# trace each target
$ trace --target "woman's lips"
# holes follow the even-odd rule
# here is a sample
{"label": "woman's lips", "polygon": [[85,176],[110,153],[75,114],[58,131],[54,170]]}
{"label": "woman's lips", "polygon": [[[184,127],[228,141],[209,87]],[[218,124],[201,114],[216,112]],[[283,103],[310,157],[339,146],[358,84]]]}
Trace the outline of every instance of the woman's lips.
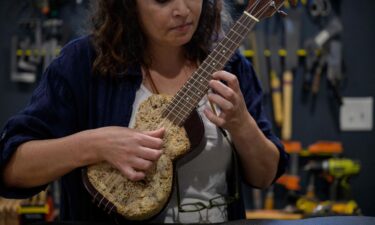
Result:
{"label": "woman's lips", "polygon": [[192,27],[193,23],[185,23],[185,24],[174,27],[171,29],[179,32],[186,32]]}

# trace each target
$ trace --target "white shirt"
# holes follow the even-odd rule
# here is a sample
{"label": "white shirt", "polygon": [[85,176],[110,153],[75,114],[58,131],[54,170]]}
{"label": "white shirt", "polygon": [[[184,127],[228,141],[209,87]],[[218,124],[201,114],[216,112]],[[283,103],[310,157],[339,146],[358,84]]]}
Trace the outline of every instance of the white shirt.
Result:
{"label": "white shirt", "polygon": [[[227,195],[228,191],[226,180],[226,173],[231,167],[231,159],[232,155],[230,146],[218,128],[204,116],[203,111],[206,107],[210,107],[206,95],[200,102],[197,109],[203,120],[207,142],[203,151],[197,156],[190,161],[177,168],[178,169],[181,203],[192,203],[200,201],[207,205],[209,200],[220,195]],[[178,212],[175,186],[173,192],[167,207],[152,221],[166,223],[216,223],[228,221],[227,214],[227,206],[216,207],[209,209],[204,209],[198,212]],[[134,127],[135,119],[135,115],[138,110],[140,103],[153,94],[142,84],[138,91],[137,91],[129,127]]]}

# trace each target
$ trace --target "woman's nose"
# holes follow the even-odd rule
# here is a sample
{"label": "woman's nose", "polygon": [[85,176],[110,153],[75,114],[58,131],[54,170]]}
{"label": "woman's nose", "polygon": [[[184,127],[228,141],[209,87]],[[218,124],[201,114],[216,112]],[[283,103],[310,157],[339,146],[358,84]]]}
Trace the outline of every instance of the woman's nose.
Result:
{"label": "woman's nose", "polygon": [[188,4],[188,1],[192,1],[190,0],[175,0],[175,3],[173,11],[173,16],[177,16],[186,17],[190,13],[190,9]]}

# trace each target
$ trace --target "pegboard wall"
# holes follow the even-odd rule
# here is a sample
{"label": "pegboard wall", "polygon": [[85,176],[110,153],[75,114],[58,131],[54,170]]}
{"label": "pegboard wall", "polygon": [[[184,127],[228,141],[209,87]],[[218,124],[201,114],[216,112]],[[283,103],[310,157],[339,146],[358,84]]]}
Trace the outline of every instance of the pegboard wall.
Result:
{"label": "pegboard wall", "polygon": [[[320,80],[320,90],[315,98],[314,108],[312,108],[312,101],[305,101],[303,94],[304,69],[301,65],[297,67],[293,82],[294,86],[293,128],[292,139],[301,141],[305,146],[320,140],[334,140],[343,142],[345,156],[360,159],[362,166],[362,170],[360,174],[352,179],[354,197],[358,202],[364,214],[368,216],[375,216],[375,207],[371,200],[375,199],[375,179],[371,171],[375,171],[375,153],[373,149],[375,145],[375,132],[343,132],[339,130],[337,101],[334,96],[328,80],[324,77]],[[39,74],[35,78],[35,82],[23,84],[11,80],[12,65],[11,54],[18,54],[12,50],[12,37],[20,32],[20,24],[31,19],[39,18],[43,21],[53,18],[58,26],[58,19],[63,22],[56,33],[45,36],[45,38],[55,37],[57,41],[55,46],[60,47],[69,40],[84,33],[87,1],[51,1],[57,3],[47,12],[43,6],[36,4],[40,1],[2,0],[0,4],[0,26],[1,30],[0,43],[0,100],[0,124],[4,125],[6,120],[25,106],[37,81]],[[373,14],[375,10],[375,1],[369,0],[358,1],[344,0],[336,1],[332,0],[332,10],[340,20],[343,27],[340,37],[340,42],[342,46],[343,72],[346,81],[340,86],[340,92],[342,96],[351,96],[355,97],[368,96],[375,97],[375,70],[373,58],[375,47],[375,22]],[[327,17],[320,20],[314,19],[308,12],[306,7],[302,7],[302,40],[306,40],[314,35],[327,25],[331,17]],[[268,21],[261,22],[259,29],[272,30],[271,27],[278,27],[276,18]],[[266,91],[265,98],[265,106],[270,118],[273,118],[271,96]],[[252,50],[251,43],[246,43],[242,50],[250,59],[255,53],[247,50]],[[275,131],[281,135],[280,131],[275,125]],[[301,57],[300,65],[305,63]],[[300,48],[305,49],[302,41]],[[19,52],[19,55],[28,54],[24,52]],[[237,6],[237,10],[241,10],[241,6]],[[247,207],[251,207],[251,203],[247,203]],[[283,49],[282,43],[278,48]],[[266,44],[266,48],[271,47]]]}

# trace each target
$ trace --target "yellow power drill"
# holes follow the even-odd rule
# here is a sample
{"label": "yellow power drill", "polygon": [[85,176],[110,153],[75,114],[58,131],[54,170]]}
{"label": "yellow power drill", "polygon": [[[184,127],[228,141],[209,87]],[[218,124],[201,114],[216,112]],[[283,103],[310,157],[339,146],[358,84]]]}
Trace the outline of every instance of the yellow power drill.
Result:
{"label": "yellow power drill", "polygon": [[331,187],[331,200],[337,200],[337,192],[339,188],[342,188],[342,194],[345,194],[345,199],[350,193],[350,187],[348,181],[349,178],[359,173],[361,168],[360,161],[346,158],[332,158],[327,160],[319,161],[313,161],[307,164],[304,169],[305,170],[313,173],[322,172],[331,176],[333,179]]}
{"label": "yellow power drill", "polygon": [[361,166],[359,161],[345,158],[332,158],[322,161],[312,161],[305,166],[304,170],[312,173],[324,173],[333,178],[330,190],[330,200],[321,202],[316,199],[314,200],[310,198],[302,198],[298,200],[297,207],[307,214],[313,214],[317,215],[322,214],[331,215],[351,215],[360,214],[360,210],[356,202],[350,197],[350,186],[347,180],[360,172]]}
{"label": "yellow power drill", "polygon": [[359,161],[357,160],[348,159],[344,158],[331,158],[333,159],[329,159],[322,162],[322,169],[327,172],[334,177],[340,179],[340,178],[349,177],[358,174],[360,170],[361,166]]}

